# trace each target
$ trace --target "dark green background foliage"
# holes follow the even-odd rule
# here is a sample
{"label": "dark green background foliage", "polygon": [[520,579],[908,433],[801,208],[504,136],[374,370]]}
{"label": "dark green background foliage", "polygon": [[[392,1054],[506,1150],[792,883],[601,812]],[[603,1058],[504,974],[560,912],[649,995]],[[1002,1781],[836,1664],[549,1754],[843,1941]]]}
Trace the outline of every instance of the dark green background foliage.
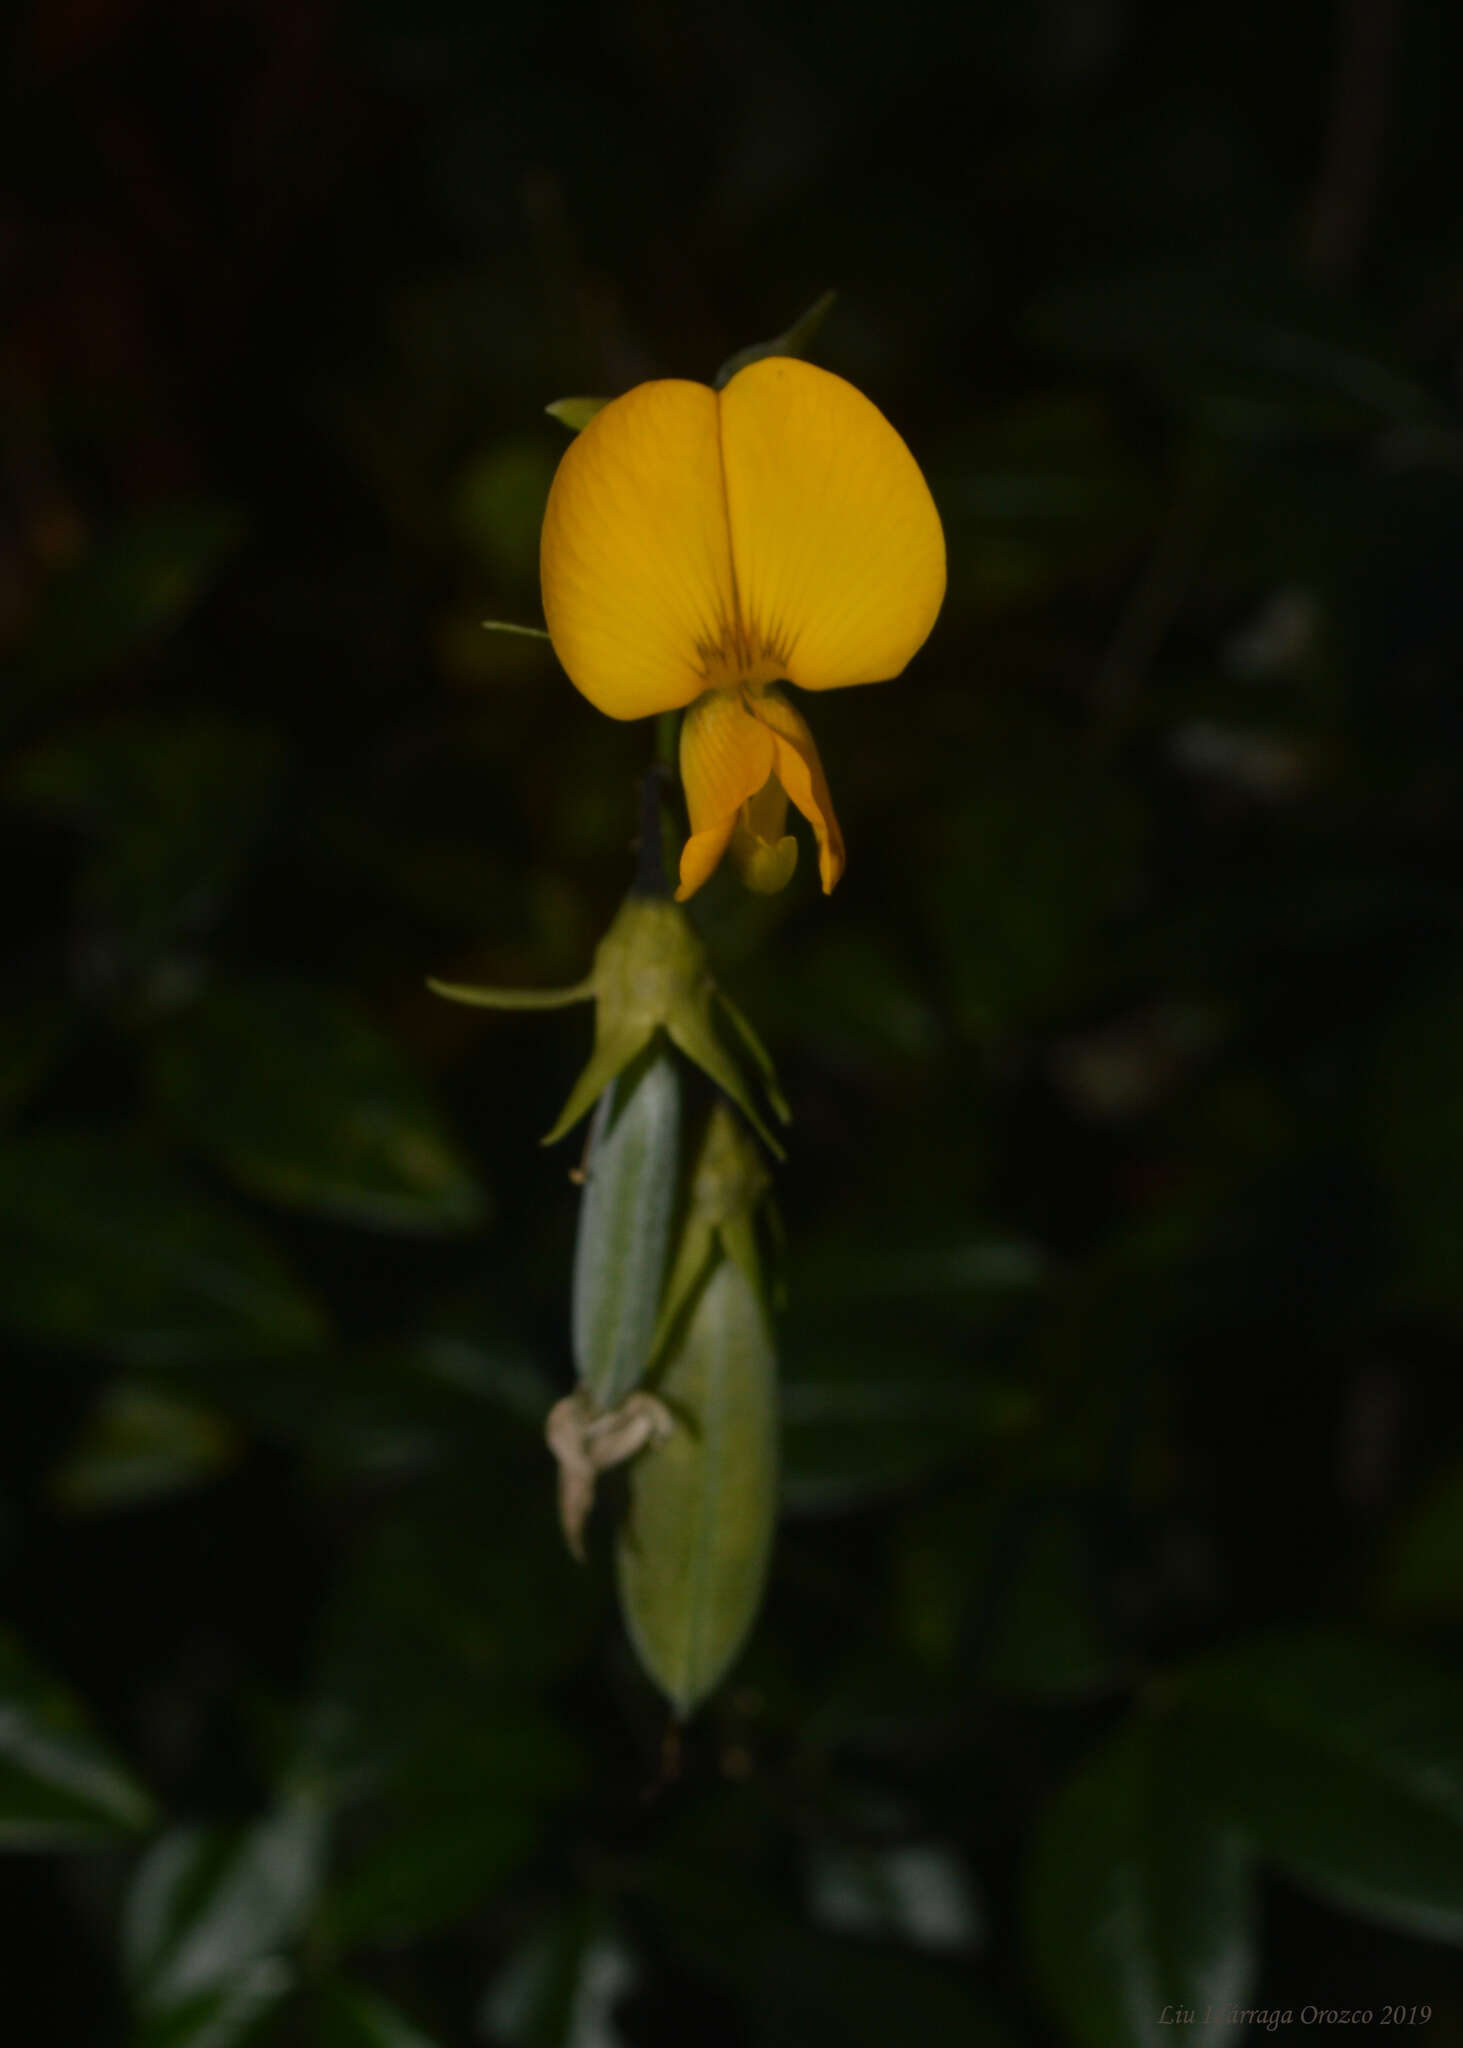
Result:
{"label": "dark green background foliage", "polygon": [[[1463,244],[1450,131],[1463,79],[1463,13],[1449,0],[1028,0],[548,3],[32,0],[8,45],[0,219],[0,847],[7,884],[0,1146],[0,1558],[7,1629],[0,1652],[0,2035],[30,2047],[619,2048],[1161,2042],[1163,2005],[1431,2006],[1430,2041],[1463,2042],[1463,415]],[[563,1554],[541,1422],[567,1384],[574,1147],[536,1148],[587,1051],[588,1012],[490,1018],[436,1001],[424,977],[544,986],[578,979],[627,884],[649,731],[596,716],[538,643],[483,634],[483,617],[537,620],[536,528],[563,437],[545,402],[715,366],[838,285],[818,356],[870,392],[918,451],[947,522],[951,592],[931,644],[899,683],[820,699],[817,730],[852,852],[838,895],[751,899],[721,876],[695,907],[719,975],[771,1041],[796,1112],[786,1170],[785,1508],[767,1613],[733,1680],[663,1763],[664,1712],[620,1636],[603,1525],[585,1570]]]}

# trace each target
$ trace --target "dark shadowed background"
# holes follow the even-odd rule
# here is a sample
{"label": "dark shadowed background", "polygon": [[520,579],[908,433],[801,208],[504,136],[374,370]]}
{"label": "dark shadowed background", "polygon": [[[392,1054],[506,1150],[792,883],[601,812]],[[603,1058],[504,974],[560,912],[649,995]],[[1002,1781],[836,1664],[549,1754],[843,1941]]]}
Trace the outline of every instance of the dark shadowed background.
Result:
{"label": "dark shadowed background", "polygon": [[[1463,417],[1463,251],[1454,148],[1463,12],[1447,0],[937,0],[493,5],[487,0],[34,0],[10,30],[0,150],[0,818],[7,998],[0,1024],[1,1637],[0,2036],[29,2048],[610,2048],[1163,2043],[1163,2008],[1367,2010],[1463,2042]],[[602,720],[539,644],[484,634],[484,616],[538,622],[537,525],[563,439],[547,401],[714,370],[831,287],[818,358],[868,391],[916,451],[946,521],[950,594],[930,644],[898,683],[820,698],[816,729],[851,850],[844,884],[755,900],[722,875],[695,907],[721,976],[768,1037],[796,1112],[786,1170],[785,1510],[766,1613],[746,1658],[664,1768],[665,1713],[622,1641],[603,1534],[586,1570],[562,1551],[541,1418],[566,1387],[575,1146],[537,1148],[587,1050],[588,1014],[493,1019],[436,1002],[423,978],[547,984],[578,979],[627,885],[650,729]]]}

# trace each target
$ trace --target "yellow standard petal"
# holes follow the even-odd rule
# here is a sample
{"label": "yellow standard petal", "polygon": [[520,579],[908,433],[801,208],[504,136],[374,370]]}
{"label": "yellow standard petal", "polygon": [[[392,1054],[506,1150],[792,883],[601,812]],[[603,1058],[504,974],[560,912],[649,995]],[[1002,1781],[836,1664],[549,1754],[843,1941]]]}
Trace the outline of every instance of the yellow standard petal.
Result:
{"label": "yellow standard petal", "polygon": [[550,491],[541,538],[541,583],[545,619],[556,654],[576,687],[600,710],[618,719],[635,719],[688,704],[707,687],[710,670],[737,640],[738,620],[722,479],[717,395],[705,386],[676,379],[644,383],[600,409],[565,451]]}
{"label": "yellow standard petal", "polygon": [[792,703],[776,689],[748,693],[748,706],[756,720],[767,729],[773,741],[776,779],[813,828],[818,847],[820,878],[824,893],[830,893],[845,869],[845,848],[816,744],[805,719]]}
{"label": "yellow standard petal", "polygon": [[760,791],[774,770],[776,742],[771,728],[749,713],[740,690],[710,689],[698,698],[681,722],[680,765],[691,829],[681,857],[677,900],[685,900],[704,884],[727,850],[742,806]]}
{"label": "yellow standard petal", "polygon": [[941,523],[924,478],[903,440],[870,400],[838,376],[792,357],[770,357],[737,372],[720,394],[721,449],[742,640],[761,657],[761,672],[815,690],[889,679],[905,668],[933,627],[945,590],[945,549]]}

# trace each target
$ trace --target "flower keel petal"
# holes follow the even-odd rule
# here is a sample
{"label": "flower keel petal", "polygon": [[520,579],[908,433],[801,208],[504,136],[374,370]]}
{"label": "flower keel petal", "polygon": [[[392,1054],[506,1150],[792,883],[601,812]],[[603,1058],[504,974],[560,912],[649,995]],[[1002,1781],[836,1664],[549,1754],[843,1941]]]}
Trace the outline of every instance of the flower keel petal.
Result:
{"label": "flower keel petal", "polygon": [[775,743],[771,730],[750,714],[740,692],[716,689],[705,692],[689,709],[681,725],[680,764],[692,833],[682,852],[677,900],[685,900],[704,884],[728,849],[741,806],[761,789],[773,771]]}
{"label": "flower keel petal", "polygon": [[797,866],[797,841],[786,832],[787,794],[775,775],[742,806],[732,835],[731,852],[744,884],[755,893],[776,894],[787,886]]}
{"label": "flower keel petal", "polygon": [[799,711],[776,690],[768,690],[748,698],[753,715],[766,727],[774,745],[777,778],[797,808],[812,826],[818,845],[820,877],[824,894],[831,893],[846,865],[844,843],[813,734]]}

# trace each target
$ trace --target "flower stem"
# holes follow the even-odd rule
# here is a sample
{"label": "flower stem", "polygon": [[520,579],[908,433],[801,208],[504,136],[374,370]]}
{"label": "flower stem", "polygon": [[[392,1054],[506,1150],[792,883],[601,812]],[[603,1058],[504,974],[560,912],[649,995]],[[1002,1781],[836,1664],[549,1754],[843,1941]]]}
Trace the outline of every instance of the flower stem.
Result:
{"label": "flower stem", "polygon": [[636,877],[633,886],[634,895],[664,898],[670,894],[663,829],[663,798],[666,793],[667,771],[658,761],[647,770],[641,785],[641,813]]}
{"label": "flower stem", "polygon": [[680,714],[673,710],[658,714],[656,721],[656,763],[672,776],[676,773],[678,750],[677,746]]}
{"label": "flower stem", "polygon": [[672,893],[669,878],[675,871],[680,833],[675,794],[678,780],[678,741],[680,714],[675,710],[658,714],[655,727],[655,760],[642,785],[642,808],[639,861],[635,893],[666,896]]}

